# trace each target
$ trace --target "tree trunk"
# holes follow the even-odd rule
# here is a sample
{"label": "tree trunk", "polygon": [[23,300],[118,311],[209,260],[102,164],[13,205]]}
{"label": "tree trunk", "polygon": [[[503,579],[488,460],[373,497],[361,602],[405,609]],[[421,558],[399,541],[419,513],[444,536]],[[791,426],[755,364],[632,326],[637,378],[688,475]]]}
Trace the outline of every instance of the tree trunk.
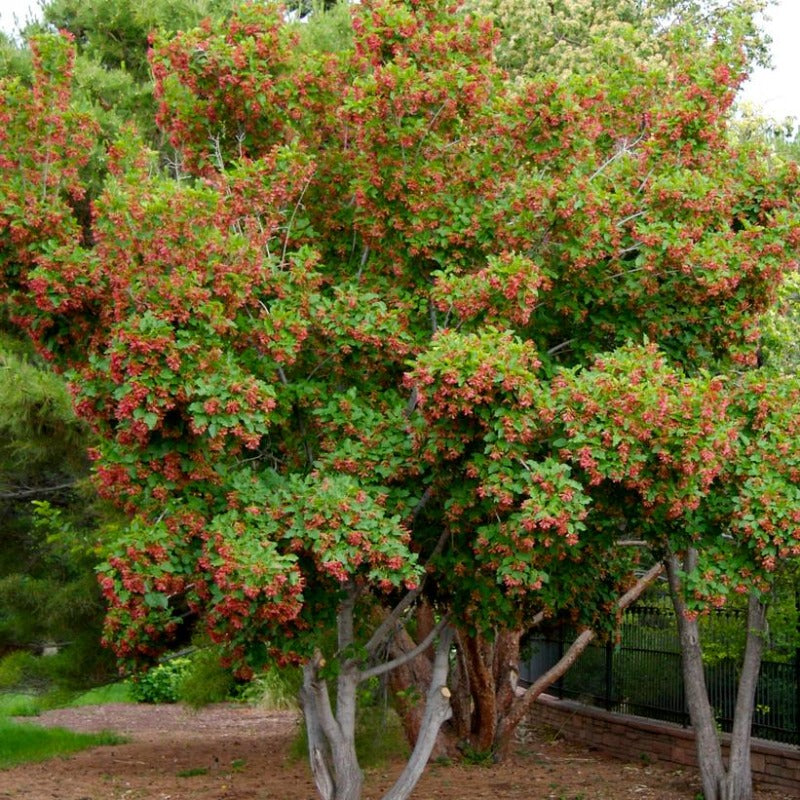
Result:
{"label": "tree trunk", "polygon": [[746,643],[742,669],[738,687],[731,741],[728,769],[723,788],[722,800],[752,800],[753,792],[750,753],[752,722],[755,704],[755,695],[766,633],[766,607],[755,594],[751,594],[748,603],[748,615]]}
{"label": "tree trunk", "polygon": [[309,760],[315,784],[322,800],[360,800],[363,778],[354,747],[356,691],[359,675],[352,668],[343,670],[337,683],[337,716],[333,715],[326,681],[319,676],[319,671],[325,664],[321,654],[317,653],[304,667],[300,697],[308,735]]}
{"label": "tree trunk", "polygon": [[[683,591],[680,579],[680,564],[676,556],[669,556],[667,566],[671,597],[676,616],[680,642],[684,689],[691,722],[695,736],[697,757],[705,800],[722,800],[720,791],[725,774],[725,770],[712,707],[708,699],[697,620],[689,614],[683,599]],[[689,573],[696,562],[696,552],[690,550],[686,557],[684,570]]]}
{"label": "tree trunk", "polygon": [[440,739],[452,753],[452,757],[457,757],[459,744],[468,740],[472,729],[472,711],[473,705],[469,671],[464,651],[464,645],[461,634],[457,631],[455,635],[455,656],[451,680],[452,695],[451,699],[452,717],[442,729]]}
{"label": "tree trunk", "polygon": [[[401,652],[400,657],[362,668],[357,658],[343,659],[339,664],[335,714],[332,708],[326,680],[321,674],[326,662],[319,650],[304,666],[300,699],[307,727],[310,768],[321,800],[361,800],[363,778],[355,748],[355,731],[358,685],[369,678],[392,673],[423,657],[430,667],[427,697],[412,754],[398,780],[385,796],[384,800],[406,800],[421,776],[434,748],[441,725],[451,714],[447,682],[453,633],[445,617],[427,630],[425,638],[416,646]],[[338,653],[347,653],[354,643],[354,614],[358,589],[351,584],[339,607],[337,617]],[[393,628],[388,624],[375,640],[380,644]],[[432,663],[426,653],[438,637],[438,642]]]}
{"label": "tree trunk", "polygon": [[478,634],[474,636],[463,636],[464,647],[473,704],[472,724],[469,739],[470,748],[479,753],[486,753],[491,751],[497,726],[496,690],[492,672],[494,656],[492,644],[486,641],[482,635]]}
{"label": "tree trunk", "polygon": [[[360,800],[363,778],[355,750],[355,730],[357,690],[361,675],[356,662],[345,662],[341,665],[337,681],[337,699],[335,716],[332,708],[326,680],[319,675],[326,663],[318,650],[304,667],[300,698],[307,728],[310,765],[315,784],[322,800]],[[337,616],[338,651],[343,652],[354,642],[354,612],[357,590],[351,585],[339,608]]]}
{"label": "tree trunk", "polygon": [[[676,556],[670,556],[667,563],[671,595],[676,614],[681,644],[684,684],[691,722],[695,733],[697,758],[705,800],[752,800],[753,794],[750,755],[751,728],[754,709],[756,684],[763,650],[766,625],[765,605],[753,594],[748,600],[748,626],[744,659],[737,695],[728,767],[725,767],[713,712],[708,696],[703,667],[702,652],[697,621],[688,613],[684,602],[680,577],[680,565]],[[684,565],[684,572],[690,572],[696,564],[697,554],[693,549],[687,553]]]}
{"label": "tree trunk", "polygon": [[[517,691],[519,649],[522,631],[500,631],[490,641],[481,636],[471,637],[462,632],[456,633],[456,656],[452,680],[451,720],[441,728],[433,756],[455,757],[465,744],[478,752],[491,753],[495,761],[501,761],[507,756],[515,730],[530,711],[536,698],[564,674],[595,636],[594,631],[584,631],[560,661],[521,695]],[[414,687],[425,691],[430,684],[431,659],[425,653],[390,673],[390,683],[407,738],[412,746],[416,743],[422,721],[423,712],[418,693],[412,691]],[[616,604],[621,612],[632,605],[663,571],[663,566],[659,564],[649,570]],[[416,644],[402,627],[396,633],[390,645],[390,653],[393,659],[411,651]],[[424,617],[418,620],[418,630],[427,631],[430,625],[425,623]]]}
{"label": "tree trunk", "polygon": [[502,721],[506,719],[517,699],[517,694],[520,660],[520,644],[523,634],[523,630],[499,631],[495,642],[493,671],[496,690],[496,707],[498,730]]}
{"label": "tree trunk", "polygon": [[406,800],[413,790],[422,774],[434,748],[441,726],[451,715],[449,699],[450,693],[446,685],[449,668],[450,651],[453,638],[453,630],[448,625],[440,634],[433,665],[430,687],[428,691],[423,720],[415,747],[403,771],[392,788],[384,795],[383,800]]}
{"label": "tree trunk", "polygon": [[[433,662],[429,652],[424,652],[388,673],[387,679],[394,707],[400,719],[406,739],[412,749],[417,745],[424,722],[426,705],[425,698],[433,680]],[[417,645],[404,627],[399,626],[390,640],[388,650],[390,658],[399,659],[411,652]],[[440,735],[437,739],[430,757],[437,758],[453,758],[457,752],[454,742],[447,735]],[[420,622],[418,617],[417,629],[429,632],[430,626]]]}
{"label": "tree trunk", "polygon": [[[500,762],[507,756],[515,730],[531,710],[536,699],[562,676],[566,673],[595,637],[595,631],[587,629],[581,633],[558,662],[539,678],[521,695],[515,692],[510,708],[501,716],[493,746],[494,759]],[[663,570],[663,565],[659,564],[649,570],[617,601],[617,610],[623,611],[634,603],[642,594],[659,576]]]}

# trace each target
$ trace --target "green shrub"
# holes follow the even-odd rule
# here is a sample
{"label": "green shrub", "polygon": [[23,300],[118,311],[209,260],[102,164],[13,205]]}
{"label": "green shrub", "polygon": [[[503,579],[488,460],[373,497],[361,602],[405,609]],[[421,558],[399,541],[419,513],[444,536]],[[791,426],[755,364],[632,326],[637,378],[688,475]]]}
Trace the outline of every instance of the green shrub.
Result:
{"label": "green shrub", "polygon": [[37,696],[24,693],[8,693],[6,694],[0,694],[0,720],[4,717],[19,716],[35,716],[39,713],[40,709],[37,702]]}
{"label": "green shrub", "polygon": [[73,707],[104,704],[109,703],[131,703],[136,701],[133,695],[133,688],[130,682],[126,681],[93,688],[80,694],[70,700],[69,705]]}
{"label": "green shrub", "polygon": [[92,635],[84,638],[78,636],[71,645],[63,648],[56,655],[38,656],[25,649],[13,652],[0,659],[0,690],[16,689],[25,691],[30,690],[42,693],[54,688],[77,691],[108,681],[107,661],[97,655],[98,643]]}
{"label": "green shrub", "polygon": [[272,667],[254,679],[239,690],[237,695],[240,700],[250,703],[264,710],[296,710],[298,706],[298,697],[302,679],[301,671],[297,668],[284,668]]}
{"label": "green shrub", "polygon": [[19,686],[23,683],[30,666],[30,661],[35,657],[25,651],[17,651],[9,654],[0,659],[0,689],[8,689]]}
{"label": "green shrub", "polygon": [[179,687],[182,680],[191,667],[191,659],[184,657],[178,657],[165,662],[151,669],[146,673],[137,677],[132,681],[131,692],[136,701],[146,703],[176,703],[179,699]]}
{"label": "green shrub", "polygon": [[178,699],[196,708],[216,702],[221,702],[230,698],[234,685],[234,679],[230,670],[223,667],[220,662],[218,650],[211,648],[199,651],[191,657],[191,662],[188,668],[179,679],[177,687],[177,693]]}
{"label": "green shrub", "polygon": [[356,729],[355,745],[360,764],[368,768],[383,765],[398,755],[404,758],[409,755],[409,747],[399,718],[394,709],[376,706],[369,706],[359,711]]}

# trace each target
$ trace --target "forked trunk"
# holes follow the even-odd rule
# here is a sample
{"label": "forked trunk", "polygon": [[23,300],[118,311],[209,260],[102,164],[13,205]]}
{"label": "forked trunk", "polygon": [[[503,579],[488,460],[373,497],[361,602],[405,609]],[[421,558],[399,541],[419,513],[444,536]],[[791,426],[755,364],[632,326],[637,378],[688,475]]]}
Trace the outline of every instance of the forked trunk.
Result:
{"label": "forked trunk", "polygon": [[[390,672],[387,677],[389,688],[407,740],[411,748],[415,748],[425,722],[426,695],[433,682],[434,656],[429,650],[409,660]],[[403,626],[398,626],[389,644],[389,654],[392,659],[401,659],[412,651],[417,645]],[[435,743],[431,758],[453,758],[456,754],[455,744],[447,735],[439,735]],[[423,624],[427,613],[417,614],[417,632],[420,639],[430,630]]]}
{"label": "forked trunk", "polygon": [[426,701],[424,716],[418,739],[406,766],[394,785],[384,796],[382,800],[406,800],[418,782],[429,760],[442,725],[451,715],[449,699],[450,692],[446,685],[449,668],[450,651],[453,638],[453,630],[448,626],[441,632],[435,655],[431,682]]}
{"label": "forked trunk", "polygon": [[[522,630],[499,630],[491,640],[479,634],[471,636],[460,632],[457,639],[459,685],[455,687],[456,696],[468,698],[470,713],[459,717],[460,726],[454,730],[455,735],[477,753],[493,753],[498,728],[509,712],[515,699],[519,662],[520,643]],[[462,698],[460,705],[465,705]]]}
{"label": "forked trunk", "polygon": [[[681,645],[682,663],[686,698],[696,742],[696,749],[701,780],[705,800],[752,800],[753,794],[750,755],[751,727],[755,701],[755,693],[766,629],[765,605],[754,594],[749,597],[745,654],[738,688],[727,770],[723,757],[713,710],[709,701],[703,666],[699,629],[696,618],[686,612],[680,579],[680,565],[677,558],[672,555],[667,563],[671,595],[676,614]],[[690,550],[686,557],[684,571],[689,573],[696,563],[696,552]]]}
{"label": "forked trunk", "polygon": [[315,784],[322,800],[360,800],[363,778],[355,750],[355,709],[358,674],[353,670],[344,670],[337,682],[337,713],[335,717],[331,705],[326,681],[319,676],[319,669],[325,665],[321,656],[318,652],[304,667],[304,678],[300,696],[307,729],[310,766]]}
{"label": "forked trunk", "polygon": [[[361,800],[363,778],[355,748],[355,727],[358,684],[369,678],[389,672],[418,656],[438,637],[438,642],[431,667],[427,696],[415,746],[405,768],[393,787],[385,794],[383,800],[406,800],[419,780],[430,757],[441,725],[451,714],[447,681],[453,632],[444,618],[430,631],[426,641],[397,661],[393,660],[362,670],[355,660],[344,661],[339,667],[335,713],[332,707],[326,680],[319,673],[326,664],[319,651],[304,666],[300,698],[307,728],[310,768],[321,800]],[[340,606],[339,621],[339,643],[342,651],[352,643],[355,590]]]}
{"label": "forked trunk", "polygon": [[[441,729],[433,754],[454,757],[466,745],[477,753],[490,753],[495,761],[501,761],[507,756],[516,729],[532,710],[536,698],[561,677],[576,660],[596,635],[590,630],[584,631],[570,647],[561,660],[523,693],[517,692],[517,682],[521,631],[499,630],[491,640],[479,635],[469,636],[462,631],[457,634],[452,680],[452,719]],[[389,674],[390,684],[407,738],[412,746],[416,743],[423,718],[422,693],[431,685],[432,658],[426,653],[422,653]],[[659,564],[650,569],[617,602],[618,610],[623,611],[635,602],[663,571],[663,566]],[[416,644],[401,626],[395,633],[390,646],[390,657],[399,658],[411,652]],[[424,632],[430,627],[425,622],[425,608],[417,618],[417,630]]]}

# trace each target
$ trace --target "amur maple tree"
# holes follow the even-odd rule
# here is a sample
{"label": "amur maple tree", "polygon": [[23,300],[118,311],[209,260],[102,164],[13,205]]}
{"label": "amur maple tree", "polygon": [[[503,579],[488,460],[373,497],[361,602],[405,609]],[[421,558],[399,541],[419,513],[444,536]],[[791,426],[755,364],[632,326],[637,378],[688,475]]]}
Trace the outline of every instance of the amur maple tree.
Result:
{"label": "amur maple tree", "polygon": [[[559,82],[545,75],[511,80],[493,60],[497,36],[491,24],[438,2],[370,0],[353,6],[353,47],[338,52],[301,52],[281,10],[270,4],[242,5],[230,18],[152,43],[159,127],[180,157],[162,169],[131,130],[106,151],[108,177],[86,216],[81,176],[94,140],[94,121],[70,106],[71,44],[56,37],[36,38],[34,87],[7,80],[0,96],[0,290],[9,315],[72,381],[76,408],[98,434],[94,471],[101,492],[129,512],[132,523],[99,573],[109,606],[105,640],[129,663],[155,659],[188,619],[205,626],[243,678],[273,659],[303,663],[302,698],[315,783],[324,800],[358,800],[363,782],[353,743],[358,685],[374,676],[423,674],[411,759],[386,800],[407,798],[443,731],[500,756],[529,702],[513,691],[520,632],[542,616],[566,615],[580,627],[611,629],[623,594],[649,562],[619,540],[637,538],[668,568],[683,621],[739,590],[763,606],[779,561],[798,553],[796,392],[757,370],[758,323],[800,246],[796,167],[773,161],[753,143],[733,144],[726,131],[729,109],[746,66],[737,42],[698,40],[689,61],[685,49],[659,67],[630,59],[610,70]],[[707,798],[745,799],[747,780],[737,771],[729,792],[721,759],[708,778]],[[455,678],[446,679],[454,647]]]}

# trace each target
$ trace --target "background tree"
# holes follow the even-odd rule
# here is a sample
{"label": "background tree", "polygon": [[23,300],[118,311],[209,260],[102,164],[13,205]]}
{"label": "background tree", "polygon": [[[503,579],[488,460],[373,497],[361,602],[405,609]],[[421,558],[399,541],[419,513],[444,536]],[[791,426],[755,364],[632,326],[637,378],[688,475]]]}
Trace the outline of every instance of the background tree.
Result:
{"label": "background tree", "polygon": [[769,7],[771,0],[616,0],[610,3],[592,0],[468,0],[467,9],[490,17],[502,33],[497,52],[499,62],[514,73],[530,75],[546,72],[564,80],[575,74],[590,74],[600,66],[612,68],[629,60],[645,61],[662,70],[670,64],[670,53],[690,45],[683,32],[691,30],[695,37],[736,43],[747,50],[749,62],[768,63],[768,41],[758,24],[758,15]]}
{"label": "background tree", "polygon": [[31,652],[53,643],[65,648],[61,654],[44,662],[26,661],[30,678],[79,686],[109,677],[114,667],[107,654],[97,652],[105,608],[93,570],[100,555],[96,548],[97,509],[92,507],[86,452],[89,440],[87,426],[76,418],[65,385],[11,338],[4,338],[0,344],[0,525],[2,532],[2,558],[0,562],[0,654],[22,648]]}

